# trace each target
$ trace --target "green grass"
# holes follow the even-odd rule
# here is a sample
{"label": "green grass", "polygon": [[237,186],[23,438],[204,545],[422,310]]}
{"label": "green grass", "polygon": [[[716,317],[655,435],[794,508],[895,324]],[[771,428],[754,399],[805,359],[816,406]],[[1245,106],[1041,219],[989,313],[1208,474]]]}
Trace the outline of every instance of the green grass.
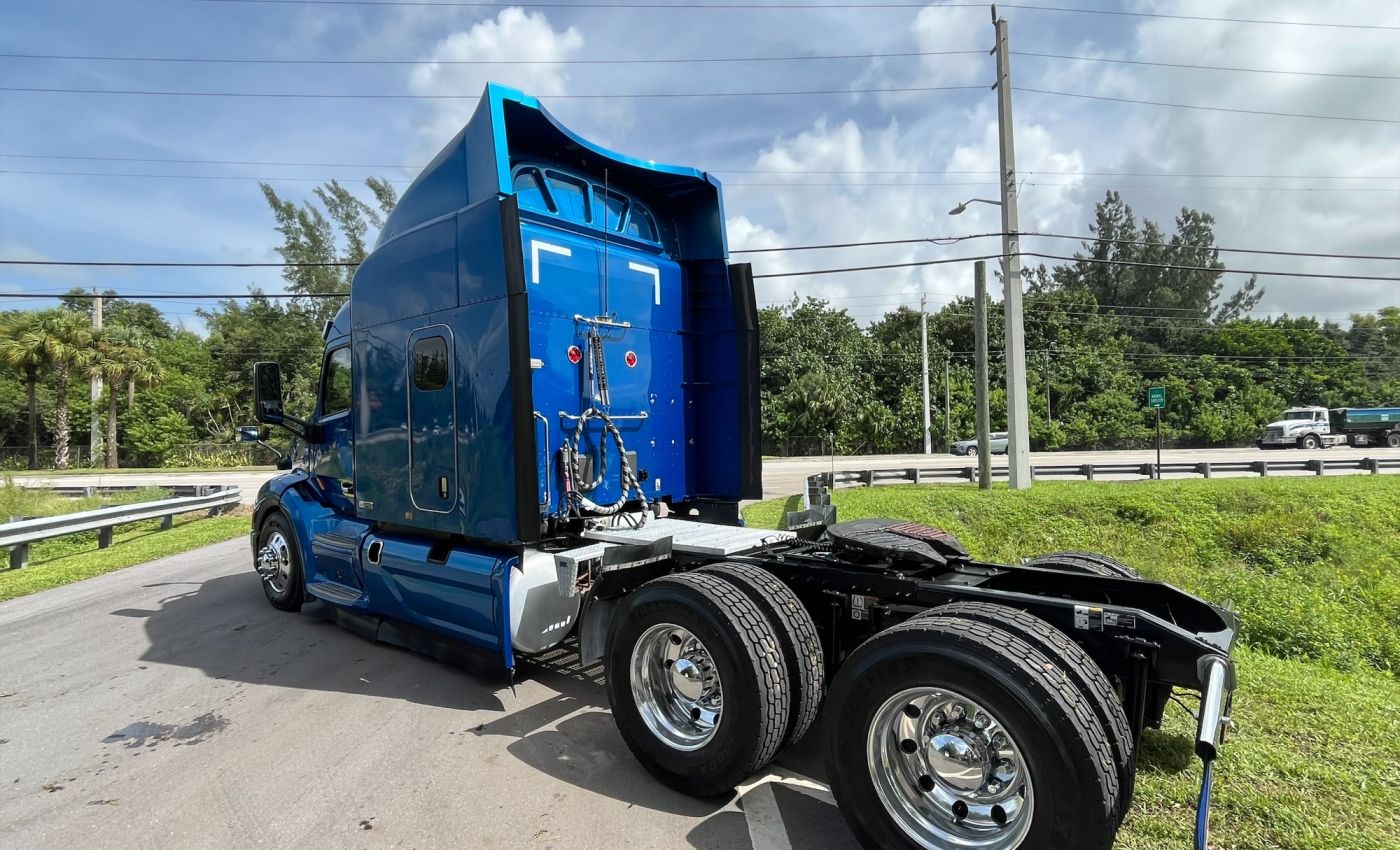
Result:
{"label": "green grass", "polygon": [[42,516],[52,516],[123,504],[130,504],[169,498],[169,494],[160,487],[144,487],[128,491],[115,492],[87,498],[82,497],[76,498],[57,495],[48,490],[24,488],[16,485],[6,477],[0,484],[0,522],[8,521],[11,516],[35,517]]}
{"label": "green grass", "polygon": [[[1119,557],[1152,578],[1172,582],[1215,601],[1231,601],[1244,617],[1234,717],[1238,726],[1218,764],[1212,847],[1242,850],[1392,850],[1400,845],[1400,592],[1400,476],[1326,478],[1227,479],[1133,483],[1039,482],[1029,492],[944,485],[843,490],[833,495],[842,519],[886,515],[929,523],[954,532],[977,558],[1006,561],[1065,549],[1088,549]],[[1135,801],[1116,846],[1136,850],[1166,850],[1189,846],[1200,770],[1190,748],[1195,722],[1171,705],[1162,731],[1144,735]],[[773,527],[793,499],[754,504],[745,513],[749,525]]]}
{"label": "green grass", "polygon": [[104,550],[97,549],[96,532],[83,533],[35,544],[31,547],[29,566],[16,570],[3,569],[4,562],[0,562],[0,601],[33,593],[247,534],[249,529],[249,516],[236,514],[210,518],[201,513],[176,517],[172,529],[159,531],[159,520],[151,520],[117,527],[112,546]]}

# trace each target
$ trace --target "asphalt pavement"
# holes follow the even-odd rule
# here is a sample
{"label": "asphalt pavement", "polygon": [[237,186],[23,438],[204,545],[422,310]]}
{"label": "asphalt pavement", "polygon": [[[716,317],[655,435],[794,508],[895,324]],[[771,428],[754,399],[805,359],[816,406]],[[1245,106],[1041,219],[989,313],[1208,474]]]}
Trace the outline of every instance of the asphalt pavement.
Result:
{"label": "asphalt pavement", "polygon": [[736,795],[714,800],[691,799],[658,785],[632,758],[610,719],[600,669],[579,669],[567,651],[522,668],[514,691],[503,678],[471,673],[404,650],[370,643],[322,619],[276,611],[264,599],[244,540],[234,540],[0,604],[0,846],[9,848],[374,848],[649,848],[850,850],[856,846],[825,789],[815,740],[806,741]]}

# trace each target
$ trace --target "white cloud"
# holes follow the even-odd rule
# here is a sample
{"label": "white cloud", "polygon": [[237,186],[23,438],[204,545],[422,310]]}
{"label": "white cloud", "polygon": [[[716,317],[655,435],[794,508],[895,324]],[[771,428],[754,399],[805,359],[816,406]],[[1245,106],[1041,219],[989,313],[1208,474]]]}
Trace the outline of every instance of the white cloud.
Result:
{"label": "white cloud", "polygon": [[[453,32],[440,40],[431,50],[432,61],[415,67],[409,79],[409,90],[414,94],[434,96],[466,96],[464,100],[435,100],[430,119],[419,130],[434,151],[459,131],[476,107],[476,99],[488,81],[496,80],[542,98],[567,93],[569,81],[567,67],[558,63],[577,54],[584,44],[584,38],[576,27],[556,29],[542,12],[528,13],[518,8],[506,8],[493,19],[483,20],[464,30]],[[521,65],[462,65],[444,64],[456,60],[529,62]]]}

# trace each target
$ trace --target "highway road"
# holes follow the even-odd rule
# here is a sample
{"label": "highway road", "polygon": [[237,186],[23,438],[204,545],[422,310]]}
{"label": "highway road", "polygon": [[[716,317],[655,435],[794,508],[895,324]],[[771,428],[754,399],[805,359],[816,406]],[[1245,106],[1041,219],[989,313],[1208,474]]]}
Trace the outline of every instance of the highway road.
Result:
{"label": "highway road", "polygon": [[732,797],[701,802],[660,787],[631,757],[612,723],[598,669],[577,671],[566,655],[522,668],[514,692],[502,678],[476,675],[400,649],[370,643],[320,619],[276,611],[264,601],[244,540],[235,540],[0,604],[0,847],[102,850],[230,848],[541,848],[615,850],[619,847],[780,850],[851,850],[856,846],[825,790],[814,740],[781,758],[774,777],[761,777]]}
{"label": "highway road", "polygon": [[[20,474],[14,476],[16,482],[26,486],[58,485],[75,486],[136,486],[170,484],[222,484],[240,486],[245,503],[251,504],[261,483],[277,473],[273,471],[229,471],[198,473],[164,472],[140,473],[104,473],[51,476]],[[1162,452],[1163,463],[1185,463],[1272,460],[1344,460],[1371,457],[1400,459],[1400,450],[1370,447],[1357,449],[1338,447],[1311,451],[1295,450],[1265,452],[1254,448],[1200,449],[1170,449]],[[764,498],[772,498],[801,492],[806,476],[832,469],[832,458],[780,458],[764,460]],[[845,456],[836,458],[834,464],[837,470],[893,469],[913,467],[950,469],[976,465],[976,459],[942,454],[924,455],[905,455]],[[1032,464],[1149,463],[1156,459],[1152,449],[1141,450],[1074,452],[1038,452],[1032,454]],[[993,467],[1005,466],[1005,456],[994,456]]]}

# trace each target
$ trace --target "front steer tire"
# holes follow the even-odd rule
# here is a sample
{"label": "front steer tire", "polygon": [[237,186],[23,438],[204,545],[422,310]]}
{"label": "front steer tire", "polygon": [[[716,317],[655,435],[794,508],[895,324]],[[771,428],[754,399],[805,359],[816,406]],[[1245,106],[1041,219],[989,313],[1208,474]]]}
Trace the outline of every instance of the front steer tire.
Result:
{"label": "front steer tire", "polygon": [[[1118,826],[1118,775],[1110,742],[1086,697],[1068,678],[1059,664],[1010,631],[959,617],[924,616],[885,630],[858,648],[841,667],[829,693],[823,731],[828,778],[843,815],[863,846],[872,850],[946,850],[966,846],[994,846],[1001,850],[1108,850]],[[925,714],[913,702],[902,711],[919,728],[891,749],[888,744],[904,734],[871,727],[886,715],[903,724],[897,705],[910,692],[954,693],[991,715],[1016,746],[1021,759],[1015,777],[1030,776],[1029,794],[1024,779],[1011,780],[1018,791],[1010,798],[1021,821],[1001,815],[1007,834],[988,821],[982,845],[957,832],[967,828],[967,808],[944,810],[941,796],[949,787],[940,769],[958,780],[956,752],[929,747],[929,727],[946,719],[941,713]],[[940,767],[938,781],[926,774],[913,779],[907,768],[919,766],[918,757]],[[919,807],[930,816],[922,828],[908,813]],[[876,783],[884,784],[894,803],[887,806]],[[965,723],[955,727],[971,734]]]}
{"label": "front steer tire", "polygon": [[[768,616],[742,591],[719,576],[686,572],[650,581],[624,599],[614,617],[605,653],[607,689],[615,722],[623,739],[638,761],[661,782],[682,793],[703,798],[728,792],[775,756],[787,731],[791,700],[784,657]],[[699,731],[689,740],[679,737],[695,730],[686,726],[684,715],[667,714],[665,709],[687,704],[666,696],[688,697],[679,659],[653,667],[645,662],[656,657],[646,647],[672,642],[679,649],[693,648],[692,636],[702,651],[687,653],[687,669],[712,671],[720,688],[721,706],[709,732]],[[651,697],[646,677],[637,675],[636,661],[645,670],[674,671],[677,677],[653,676],[663,692],[662,698]],[[677,643],[671,636],[689,635]],[[706,715],[696,714],[697,725]]]}
{"label": "front steer tire", "polygon": [[768,616],[785,663],[791,698],[788,724],[780,749],[786,749],[802,739],[815,721],[820,707],[825,684],[825,662],[822,644],[811,616],[793,591],[769,572],[748,564],[725,562],[700,568],[697,573],[716,575],[729,582],[742,592]]}
{"label": "front steer tire", "polygon": [[257,559],[266,547],[271,546],[281,554],[281,567],[274,579],[261,575],[261,584],[269,603],[280,610],[291,612],[299,611],[303,603],[304,572],[294,534],[288,521],[282,513],[273,510],[264,520],[259,530]]}

